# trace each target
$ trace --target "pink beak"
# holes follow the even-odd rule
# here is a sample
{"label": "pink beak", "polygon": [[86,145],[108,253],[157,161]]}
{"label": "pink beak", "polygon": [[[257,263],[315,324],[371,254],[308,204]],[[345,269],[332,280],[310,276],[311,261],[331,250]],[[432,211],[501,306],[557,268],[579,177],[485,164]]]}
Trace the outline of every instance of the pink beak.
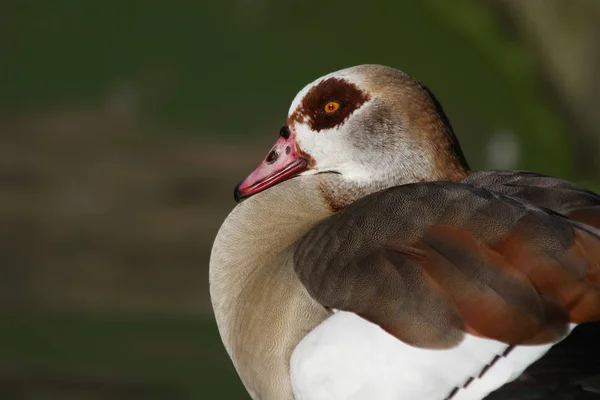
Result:
{"label": "pink beak", "polygon": [[257,168],[236,187],[234,193],[234,198],[238,202],[279,183],[298,175],[299,173],[308,169],[309,160],[300,154],[295,138],[295,134],[291,132],[288,126],[284,126],[280,131],[280,136],[266,157]]}

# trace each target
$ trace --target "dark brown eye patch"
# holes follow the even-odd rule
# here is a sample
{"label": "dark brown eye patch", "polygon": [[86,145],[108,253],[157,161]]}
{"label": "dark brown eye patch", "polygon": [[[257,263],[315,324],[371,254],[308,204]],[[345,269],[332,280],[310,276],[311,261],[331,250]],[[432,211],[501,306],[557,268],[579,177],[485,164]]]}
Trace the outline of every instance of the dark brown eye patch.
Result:
{"label": "dark brown eye patch", "polygon": [[297,110],[288,118],[288,124],[294,122],[298,122],[306,120],[312,129],[318,132],[324,129],[332,128],[341,124],[357,109],[364,103],[369,100],[369,96],[355,85],[343,79],[337,78],[329,78],[322,81],[314,87],[306,94]]}

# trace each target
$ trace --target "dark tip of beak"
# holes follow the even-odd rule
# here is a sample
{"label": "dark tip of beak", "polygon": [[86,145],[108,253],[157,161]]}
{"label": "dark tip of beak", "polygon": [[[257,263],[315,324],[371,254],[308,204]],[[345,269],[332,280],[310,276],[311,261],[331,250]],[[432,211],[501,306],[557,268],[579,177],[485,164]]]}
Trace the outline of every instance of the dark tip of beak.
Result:
{"label": "dark tip of beak", "polygon": [[284,125],[280,130],[280,136],[284,138],[284,139],[288,139],[290,137],[291,133],[289,127],[286,125]]}
{"label": "dark tip of beak", "polygon": [[244,197],[240,194],[239,188],[241,184],[241,183],[237,185],[234,190],[234,200],[238,203],[242,201]]}

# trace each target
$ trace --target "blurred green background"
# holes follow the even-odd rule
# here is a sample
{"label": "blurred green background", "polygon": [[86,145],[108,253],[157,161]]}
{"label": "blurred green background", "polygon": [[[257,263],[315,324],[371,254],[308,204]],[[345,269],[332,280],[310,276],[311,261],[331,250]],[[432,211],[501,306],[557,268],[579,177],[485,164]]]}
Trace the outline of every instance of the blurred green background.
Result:
{"label": "blurred green background", "polygon": [[274,0],[126,1],[25,0],[0,2],[0,399],[248,399],[219,340],[209,301],[207,270],[211,244],[221,222],[234,205],[232,191],[235,184],[258,164],[276,137],[296,91],[325,73],[360,63],[379,63],[399,68],[425,82],[438,97],[450,118],[474,169],[528,169],[563,177],[598,190],[600,129],[600,3],[595,0],[492,0],[356,1]]}

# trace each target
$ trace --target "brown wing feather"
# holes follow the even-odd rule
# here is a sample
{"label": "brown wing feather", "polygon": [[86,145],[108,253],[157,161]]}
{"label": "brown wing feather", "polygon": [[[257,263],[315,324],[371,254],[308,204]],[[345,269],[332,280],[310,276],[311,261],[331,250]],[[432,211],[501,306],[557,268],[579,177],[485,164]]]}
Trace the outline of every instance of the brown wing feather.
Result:
{"label": "brown wing feather", "polygon": [[507,343],[527,343],[540,341],[542,337],[556,339],[564,334],[566,325],[566,316],[558,309],[541,297],[534,286],[525,275],[508,264],[502,253],[477,240],[466,229],[444,226],[433,226],[421,242],[428,246],[434,262],[421,264],[427,276],[442,288],[446,296],[458,310],[464,320],[467,332],[481,336],[494,338]]}
{"label": "brown wing feather", "polygon": [[500,194],[512,196],[529,202],[539,207],[546,208],[565,215],[572,219],[600,229],[600,196],[578,185],[561,179],[537,173],[522,171],[480,171],[471,174],[461,182],[483,188]]}
{"label": "brown wing feather", "polygon": [[600,206],[592,207],[576,209],[566,214],[570,219],[589,225],[598,229],[600,229]]}
{"label": "brown wing feather", "polygon": [[354,312],[379,325],[403,341],[414,345],[431,348],[450,347],[458,343],[466,332],[514,344],[544,343],[561,338],[569,323],[600,319],[600,237],[556,213],[546,212],[530,204],[465,184],[437,182],[400,186],[365,197],[324,221],[296,244],[294,259],[296,272],[310,294],[320,303],[329,307]]}

